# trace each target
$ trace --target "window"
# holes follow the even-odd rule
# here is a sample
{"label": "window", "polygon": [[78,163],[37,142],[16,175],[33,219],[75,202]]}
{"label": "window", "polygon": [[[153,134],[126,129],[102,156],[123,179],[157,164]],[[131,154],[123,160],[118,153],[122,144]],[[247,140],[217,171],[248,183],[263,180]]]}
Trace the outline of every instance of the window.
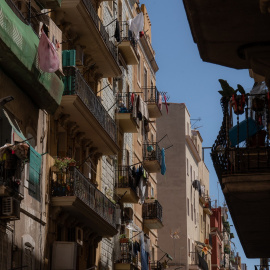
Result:
{"label": "window", "polygon": [[187,123],[187,135],[189,135],[189,123]]}
{"label": "window", "polygon": [[144,86],[143,84],[144,90],[144,100],[147,101],[148,100],[148,96],[147,81],[147,70],[148,69],[144,68]]}
{"label": "window", "polygon": [[187,213],[189,217],[189,198],[187,198]]}
{"label": "window", "polygon": [[196,179],[195,176],[195,171],[193,171],[193,179],[195,180]]}
{"label": "window", "polygon": [[151,197],[154,197],[154,189],[155,188],[151,187]]}
{"label": "window", "polygon": [[194,220],[196,226],[196,209],[194,204]]}
{"label": "window", "polygon": [[191,183],[193,179],[192,178],[192,166],[190,166],[190,171],[191,181]]}
{"label": "window", "polygon": [[193,222],[193,204],[191,204],[191,219]]}
{"label": "window", "polygon": [[187,157],[187,175],[189,175],[189,161]]}
{"label": "window", "polygon": [[138,53],[138,58],[137,73],[137,79],[140,84],[141,81],[141,61],[140,56]]}
{"label": "window", "polygon": [[188,237],[188,255],[190,258],[190,239]]}

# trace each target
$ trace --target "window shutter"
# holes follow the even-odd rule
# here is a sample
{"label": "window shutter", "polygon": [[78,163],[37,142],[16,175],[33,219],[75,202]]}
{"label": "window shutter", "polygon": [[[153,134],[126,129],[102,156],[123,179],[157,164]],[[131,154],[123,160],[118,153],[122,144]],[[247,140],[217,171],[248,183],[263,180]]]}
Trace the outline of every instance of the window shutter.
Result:
{"label": "window shutter", "polygon": [[33,147],[30,146],[30,154],[29,173],[29,194],[38,200],[40,199],[40,174],[42,158],[40,154],[35,151]]}

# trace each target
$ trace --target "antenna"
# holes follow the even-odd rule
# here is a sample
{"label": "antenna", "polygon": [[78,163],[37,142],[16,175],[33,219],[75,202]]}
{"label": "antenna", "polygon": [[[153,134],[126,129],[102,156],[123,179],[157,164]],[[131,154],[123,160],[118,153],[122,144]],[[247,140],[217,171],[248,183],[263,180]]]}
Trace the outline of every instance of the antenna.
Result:
{"label": "antenna", "polygon": [[191,128],[196,129],[197,129],[203,126],[195,126],[197,122],[201,121],[201,118],[200,117],[196,119],[190,119],[190,121],[194,121],[194,122],[191,126]]}

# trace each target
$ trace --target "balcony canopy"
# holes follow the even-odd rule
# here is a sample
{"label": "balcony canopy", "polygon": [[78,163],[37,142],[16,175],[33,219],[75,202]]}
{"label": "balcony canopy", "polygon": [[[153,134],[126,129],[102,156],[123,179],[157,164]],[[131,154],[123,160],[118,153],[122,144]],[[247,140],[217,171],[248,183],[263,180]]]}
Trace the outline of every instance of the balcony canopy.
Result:
{"label": "balcony canopy", "polygon": [[245,47],[260,47],[260,51],[269,48],[270,16],[263,15],[260,10],[259,1],[245,0],[234,1],[230,0],[225,1],[221,0],[214,1],[204,0],[183,0],[194,41],[197,45],[202,59],[204,61],[221,65],[238,69],[250,68],[250,62],[245,59]]}

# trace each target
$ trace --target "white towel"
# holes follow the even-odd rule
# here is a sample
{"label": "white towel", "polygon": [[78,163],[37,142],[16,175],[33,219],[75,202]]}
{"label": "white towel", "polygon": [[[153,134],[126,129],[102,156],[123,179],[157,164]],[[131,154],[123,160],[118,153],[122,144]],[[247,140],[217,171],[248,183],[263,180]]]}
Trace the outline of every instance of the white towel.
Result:
{"label": "white towel", "polygon": [[128,21],[129,26],[129,30],[133,31],[133,32],[135,35],[135,39],[139,40],[139,32],[142,31],[143,31],[144,25],[144,17],[142,12],[138,14],[135,18]]}

